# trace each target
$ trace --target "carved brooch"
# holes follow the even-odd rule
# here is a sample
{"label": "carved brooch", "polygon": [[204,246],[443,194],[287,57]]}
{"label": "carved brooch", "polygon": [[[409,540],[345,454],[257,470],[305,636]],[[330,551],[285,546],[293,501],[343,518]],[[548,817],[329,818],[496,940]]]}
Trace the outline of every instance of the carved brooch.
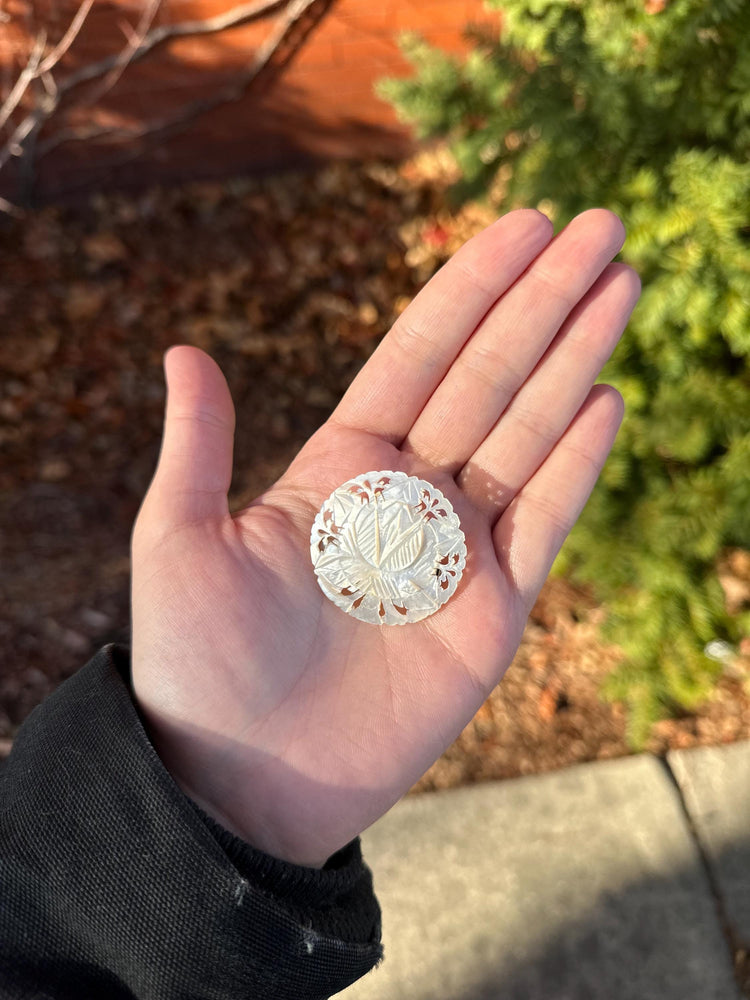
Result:
{"label": "carved brooch", "polygon": [[466,563],[465,539],[458,517],[446,497],[432,484],[401,472],[381,471],[359,475],[336,489],[323,504],[313,523],[311,538],[311,557],[318,582],[325,595],[339,608],[362,621],[375,624],[397,625],[419,621],[439,610],[455,592]]}

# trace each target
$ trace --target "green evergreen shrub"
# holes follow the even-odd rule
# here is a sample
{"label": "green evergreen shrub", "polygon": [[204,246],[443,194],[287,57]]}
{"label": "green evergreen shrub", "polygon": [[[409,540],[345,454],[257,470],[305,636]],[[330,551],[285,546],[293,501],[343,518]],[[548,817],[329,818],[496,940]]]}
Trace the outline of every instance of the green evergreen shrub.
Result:
{"label": "green evergreen shrub", "polygon": [[717,559],[728,547],[750,548],[750,17],[750,4],[738,0],[492,0],[488,6],[502,8],[503,26],[498,38],[475,33],[467,58],[450,57],[412,35],[401,43],[416,72],[410,79],[382,81],[381,92],[421,136],[446,137],[463,174],[456,193],[463,199],[501,192],[500,210],[531,204],[549,212],[559,228],[586,207],[605,206],[620,214],[629,232],[622,257],[640,273],[645,290],[621,345],[602,375],[626,398],[626,420],[595,492],[555,568],[593,583],[610,610],[607,634],[623,647],[627,661],[609,680],[605,693],[628,703],[631,744],[642,747],[656,718],[701,704],[722,668],[703,651],[714,638],[736,643],[750,628],[748,611],[729,616],[717,577]]}

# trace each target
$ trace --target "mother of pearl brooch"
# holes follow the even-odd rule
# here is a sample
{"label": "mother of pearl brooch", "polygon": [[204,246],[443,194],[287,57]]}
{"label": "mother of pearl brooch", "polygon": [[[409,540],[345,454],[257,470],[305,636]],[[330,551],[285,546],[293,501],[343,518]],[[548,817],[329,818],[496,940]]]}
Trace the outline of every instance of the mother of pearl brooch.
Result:
{"label": "mother of pearl brooch", "polygon": [[441,492],[428,482],[401,472],[377,471],[359,475],[337,488],[323,504],[313,523],[311,535],[311,557],[318,582],[325,595],[339,608],[358,619],[373,624],[397,625],[420,621],[441,608],[455,592],[466,563],[466,544],[459,520],[450,503]]}

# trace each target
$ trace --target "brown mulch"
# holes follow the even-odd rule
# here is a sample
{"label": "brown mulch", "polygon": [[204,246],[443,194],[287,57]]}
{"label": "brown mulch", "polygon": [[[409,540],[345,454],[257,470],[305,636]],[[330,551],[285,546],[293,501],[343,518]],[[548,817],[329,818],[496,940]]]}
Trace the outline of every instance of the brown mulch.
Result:
{"label": "brown mulch", "polygon": [[[30,710],[107,640],[128,641],[129,533],[157,459],[163,407],[162,355],[172,342],[194,343],[212,353],[227,375],[238,412],[233,507],[246,501],[274,480],[335,405],[345,388],[404,306],[443,260],[491,217],[478,205],[453,214],[445,204],[445,166],[424,156],[398,168],[384,164],[336,164],[311,173],[155,190],[136,196],[96,196],[83,206],[46,209],[0,224],[0,601],[0,754]],[[598,630],[605,613],[587,592],[559,579],[547,583],[531,617],[522,646],[505,679],[456,742],[415,787],[423,790],[550,770],[573,762],[626,755],[624,709],[601,702],[598,687],[620,658],[617,650],[602,644]],[[722,678],[711,701],[694,714],[657,724],[649,748],[655,751],[750,738],[750,685],[738,659]],[[731,567],[723,572],[736,598],[743,576]]]}

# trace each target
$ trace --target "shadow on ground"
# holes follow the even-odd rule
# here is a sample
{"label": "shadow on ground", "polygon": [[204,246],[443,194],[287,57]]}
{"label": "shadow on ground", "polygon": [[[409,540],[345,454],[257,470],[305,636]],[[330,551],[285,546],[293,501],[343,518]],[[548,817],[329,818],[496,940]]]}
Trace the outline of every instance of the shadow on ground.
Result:
{"label": "shadow on ground", "polygon": [[[750,829],[727,844],[706,863],[670,773],[660,760],[647,756],[582,765],[552,774],[417,797],[404,801],[363,835],[363,847],[383,910],[385,963],[344,993],[348,1000],[381,1000],[406,996],[413,1000],[738,1000],[750,935],[746,919],[750,885],[741,873],[750,871]],[[718,900],[716,872],[738,873]],[[747,809],[747,797],[735,803],[737,810]]]}

